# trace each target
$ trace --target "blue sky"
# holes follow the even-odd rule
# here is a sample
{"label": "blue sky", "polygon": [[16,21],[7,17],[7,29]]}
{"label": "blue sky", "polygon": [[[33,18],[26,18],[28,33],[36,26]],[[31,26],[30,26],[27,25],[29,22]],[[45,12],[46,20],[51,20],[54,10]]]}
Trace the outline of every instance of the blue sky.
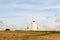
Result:
{"label": "blue sky", "polygon": [[[48,29],[51,28],[49,29],[53,28],[57,28],[54,26],[58,26],[55,24],[58,24],[59,26],[60,23],[58,22],[56,23],[55,20],[57,17],[59,20],[60,16],[60,0],[0,0],[0,19],[4,21],[8,24],[15,25],[15,29],[26,29],[27,25],[29,27],[31,27],[31,22],[34,18],[36,20],[39,25],[39,29]],[[59,15],[55,17],[54,15],[56,14]],[[49,27],[44,27],[47,25]]]}

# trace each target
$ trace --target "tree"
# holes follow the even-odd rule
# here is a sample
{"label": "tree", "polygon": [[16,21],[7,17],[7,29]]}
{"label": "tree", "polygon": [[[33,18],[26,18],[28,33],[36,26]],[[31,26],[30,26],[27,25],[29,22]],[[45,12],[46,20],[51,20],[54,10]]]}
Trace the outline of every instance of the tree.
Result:
{"label": "tree", "polygon": [[6,29],[5,31],[10,31],[10,29]]}

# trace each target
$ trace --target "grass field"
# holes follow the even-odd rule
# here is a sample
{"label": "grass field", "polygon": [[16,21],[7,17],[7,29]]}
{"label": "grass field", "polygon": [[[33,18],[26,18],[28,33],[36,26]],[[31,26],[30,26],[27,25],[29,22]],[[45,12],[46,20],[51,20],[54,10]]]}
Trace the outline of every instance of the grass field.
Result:
{"label": "grass field", "polygon": [[0,40],[60,40],[60,31],[24,31],[20,30],[22,31],[0,31]]}

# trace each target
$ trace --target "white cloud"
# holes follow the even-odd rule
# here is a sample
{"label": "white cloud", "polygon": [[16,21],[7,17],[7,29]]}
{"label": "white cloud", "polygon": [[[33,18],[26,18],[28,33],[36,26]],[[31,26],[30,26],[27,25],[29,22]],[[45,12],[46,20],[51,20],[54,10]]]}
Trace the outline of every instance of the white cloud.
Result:
{"label": "white cloud", "polygon": [[[46,11],[45,12],[41,10],[46,10],[46,9],[60,9],[60,4],[59,3],[56,3],[56,1],[59,1],[59,0],[12,0],[10,2],[5,5],[5,4],[2,4],[0,8],[2,9],[3,8],[2,12],[4,10],[5,11],[3,14],[1,14],[3,17],[7,17],[7,18],[3,18],[4,20],[8,20],[9,21],[9,23],[13,23],[14,24],[14,23],[17,24],[17,26],[26,26],[27,25],[27,26],[31,26],[29,24],[27,24],[28,22],[31,23],[31,21],[34,17],[36,20],[38,20],[40,26],[40,22],[43,23],[41,24],[42,25],[42,24],[46,24],[50,26],[54,26],[56,24],[54,23],[55,17],[54,17],[55,12],[53,13],[49,11],[49,12],[48,11],[47,12]],[[52,17],[52,19],[49,19],[49,21],[45,18],[49,16],[51,18]],[[7,11],[5,11],[7,9]],[[40,11],[39,13],[38,11]],[[9,17],[11,17],[10,19]],[[15,9],[18,8],[18,9]],[[17,10],[17,13],[16,10]],[[4,8],[6,8],[4,9]],[[20,9],[18,10],[18,9]],[[26,9],[28,9],[26,10]],[[25,10],[23,11],[23,10]],[[18,17],[20,17],[18,18]],[[22,18],[22,17],[24,17]],[[30,22],[29,21],[30,20]],[[21,24],[19,25],[19,24]],[[45,29],[43,28],[43,29]],[[55,4],[54,4],[55,3]],[[21,11],[22,10],[22,11]],[[5,14],[4,13],[5,13]],[[4,15],[3,14],[4,14]],[[12,18],[13,17],[13,18]],[[25,21],[26,21],[26,22]],[[43,21],[44,21],[44,22]],[[25,22],[25,23],[24,22]],[[21,28],[21,27],[20,28]]]}
{"label": "white cloud", "polygon": [[20,5],[16,4],[12,7],[17,8],[24,9],[28,9],[32,8],[32,5],[26,4],[18,4]]}

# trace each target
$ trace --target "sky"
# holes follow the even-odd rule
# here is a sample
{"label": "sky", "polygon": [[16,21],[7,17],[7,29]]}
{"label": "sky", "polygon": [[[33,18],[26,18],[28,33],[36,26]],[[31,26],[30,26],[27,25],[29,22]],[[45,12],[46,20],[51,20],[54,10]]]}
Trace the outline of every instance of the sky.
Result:
{"label": "sky", "polygon": [[[41,30],[45,30],[48,29],[46,30],[50,29],[54,29],[58,28],[56,29],[60,28],[58,27],[60,23],[60,21],[59,23],[60,20],[60,4],[60,0],[0,0],[0,20],[4,21],[6,25],[12,25],[15,27],[10,27],[8,28],[17,29],[21,29],[19,30],[24,29],[24,30],[28,27],[31,29],[32,26],[31,25],[32,20],[36,20],[36,21],[38,24],[39,29]],[[59,19],[59,20],[59,21],[56,21],[56,19]],[[7,27],[2,27],[5,28]]]}

